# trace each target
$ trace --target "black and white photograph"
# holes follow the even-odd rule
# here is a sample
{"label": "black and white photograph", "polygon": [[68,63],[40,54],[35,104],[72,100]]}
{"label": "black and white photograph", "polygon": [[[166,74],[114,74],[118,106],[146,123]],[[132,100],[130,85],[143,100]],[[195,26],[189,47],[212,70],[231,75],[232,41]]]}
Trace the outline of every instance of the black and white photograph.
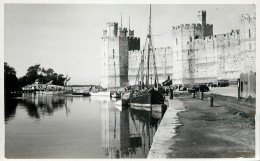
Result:
{"label": "black and white photograph", "polygon": [[169,159],[196,159],[259,160],[259,106],[256,102],[258,82],[256,74],[259,61],[257,61],[257,42],[256,20],[259,4],[256,0],[242,1],[210,1],[181,2],[157,1],[123,2],[117,1],[61,2],[57,0],[52,2],[30,2],[6,1],[2,4],[3,24],[1,36],[3,40],[1,59],[3,73],[0,78],[1,82],[1,136],[1,159]]}

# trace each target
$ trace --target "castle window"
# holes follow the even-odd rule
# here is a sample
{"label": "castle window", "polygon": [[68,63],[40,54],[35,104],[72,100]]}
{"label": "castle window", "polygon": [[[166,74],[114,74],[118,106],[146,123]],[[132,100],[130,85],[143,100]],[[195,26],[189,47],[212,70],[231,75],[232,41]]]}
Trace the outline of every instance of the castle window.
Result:
{"label": "castle window", "polygon": [[249,39],[251,37],[250,28],[249,30]]}
{"label": "castle window", "polygon": [[115,67],[115,63],[114,61],[114,65]]}
{"label": "castle window", "polygon": [[176,37],[176,45],[178,45],[178,42]]}
{"label": "castle window", "polygon": [[198,39],[199,37],[200,36],[195,36],[194,40],[195,39]]}
{"label": "castle window", "polygon": [[114,53],[114,48],[113,50],[113,55]]}
{"label": "castle window", "polygon": [[114,52],[113,54],[113,59],[114,57]]}

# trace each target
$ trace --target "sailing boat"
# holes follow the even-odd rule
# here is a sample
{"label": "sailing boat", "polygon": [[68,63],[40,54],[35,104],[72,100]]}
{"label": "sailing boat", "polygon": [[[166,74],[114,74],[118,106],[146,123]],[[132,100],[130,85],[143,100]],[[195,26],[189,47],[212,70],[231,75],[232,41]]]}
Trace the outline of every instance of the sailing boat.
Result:
{"label": "sailing boat", "polygon": [[[150,6],[149,27],[149,31],[147,36],[146,39],[144,48],[142,53],[141,62],[139,66],[138,72],[135,83],[136,85],[138,81],[137,89],[136,88],[132,88],[130,95],[129,102],[130,102],[130,106],[135,108],[138,107],[143,110],[151,110],[153,106],[156,106],[164,104],[164,97],[159,90],[158,83],[158,77],[156,67],[155,58],[155,54],[153,48],[153,43],[151,37],[151,4]],[[149,83],[150,77],[152,81],[152,77],[149,76],[150,69],[150,58],[151,54],[152,54],[155,78],[154,79],[154,85]],[[144,65],[144,56],[147,51],[147,69],[145,74]],[[144,80],[146,77],[146,84],[144,84]],[[146,46],[147,44],[147,50],[145,50]]]}
{"label": "sailing boat", "polygon": [[[116,84],[116,80],[117,82],[116,77],[116,72],[115,65],[114,66],[114,70],[115,80],[115,84],[116,92],[112,93],[111,97],[114,98],[121,98],[121,94],[122,93],[118,92],[118,88]],[[113,63],[115,64],[115,62]]]}

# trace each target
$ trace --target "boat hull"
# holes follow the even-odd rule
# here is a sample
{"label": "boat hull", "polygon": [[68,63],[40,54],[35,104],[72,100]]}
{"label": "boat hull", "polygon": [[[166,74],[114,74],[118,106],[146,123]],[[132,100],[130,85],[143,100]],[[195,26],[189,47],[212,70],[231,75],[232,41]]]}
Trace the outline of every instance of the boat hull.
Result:
{"label": "boat hull", "polygon": [[149,111],[151,110],[158,111],[162,111],[162,104],[164,104],[164,98],[158,91],[151,89],[153,90],[147,90],[139,92],[133,93],[130,96],[129,100],[131,108],[143,110]]}
{"label": "boat hull", "polygon": [[121,98],[121,94],[119,93],[114,93],[110,96],[113,98]]}
{"label": "boat hull", "polygon": [[73,96],[83,96],[83,93],[72,93]]}
{"label": "boat hull", "polygon": [[127,106],[128,105],[128,101],[124,100],[119,100],[115,102],[115,105],[120,106]]}
{"label": "boat hull", "polygon": [[110,97],[110,92],[100,92],[94,93],[94,92],[89,94],[92,96],[105,96]]}

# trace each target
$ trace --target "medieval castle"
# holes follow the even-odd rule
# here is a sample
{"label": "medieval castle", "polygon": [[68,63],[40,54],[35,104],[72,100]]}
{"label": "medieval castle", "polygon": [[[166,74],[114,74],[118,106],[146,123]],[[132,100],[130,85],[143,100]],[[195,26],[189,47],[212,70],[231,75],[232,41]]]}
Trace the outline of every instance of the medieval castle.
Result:
{"label": "medieval castle", "polygon": [[[219,79],[227,79],[231,81],[236,81],[239,77],[240,73],[255,72],[256,70],[256,48],[255,44],[256,38],[256,33],[255,16],[241,15],[240,20],[240,29],[233,30],[229,33],[217,35],[213,35],[213,24],[206,24],[206,11],[198,11],[199,24],[183,24],[172,28],[172,46],[167,47],[155,48],[154,50],[156,58],[156,67],[160,83],[170,76],[174,84],[186,84],[215,82]],[[134,37],[134,30],[127,30],[127,28],[118,27],[118,23],[112,22],[107,23],[107,28],[103,31],[102,58],[101,86],[104,88],[110,88],[131,85],[135,84],[135,80],[141,60],[140,38]]]}

